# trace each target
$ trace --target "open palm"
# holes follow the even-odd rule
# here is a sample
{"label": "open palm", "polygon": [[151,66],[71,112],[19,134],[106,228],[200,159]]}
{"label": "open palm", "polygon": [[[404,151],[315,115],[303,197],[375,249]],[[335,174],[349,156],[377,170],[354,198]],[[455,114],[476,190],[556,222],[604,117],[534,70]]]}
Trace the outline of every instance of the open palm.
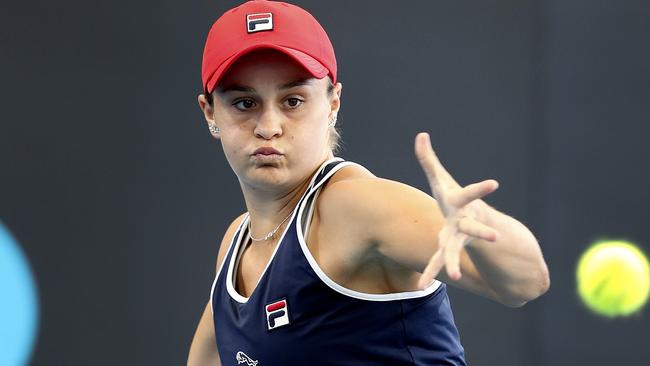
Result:
{"label": "open palm", "polygon": [[498,182],[492,179],[468,185],[464,187],[458,184],[442,165],[432,148],[430,138],[427,133],[419,133],[415,140],[415,154],[426,175],[434,197],[437,201],[444,217],[445,221],[438,235],[438,249],[430,259],[419,281],[418,286],[424,288],[429,285],[442,268],[446,266],[447,274],[453,280],[461,279],[460,264],[460,257],[463,247],[476,238],[491,241],[496,241],[499,232],[479,221],[479,199],[495,191],[498,187]]}

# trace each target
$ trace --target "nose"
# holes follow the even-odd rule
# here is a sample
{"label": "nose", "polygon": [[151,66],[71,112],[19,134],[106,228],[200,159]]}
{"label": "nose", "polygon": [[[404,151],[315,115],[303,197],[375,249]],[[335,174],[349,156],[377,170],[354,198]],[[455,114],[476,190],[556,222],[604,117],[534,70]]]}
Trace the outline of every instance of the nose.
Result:
{"label": "nose", "polygon": [[260,137],[268,140],[275,136],[282,136],[282,130],[283,114],[271,107],[266,107],[263,111],[259,116],[254,132],[257,137]]}

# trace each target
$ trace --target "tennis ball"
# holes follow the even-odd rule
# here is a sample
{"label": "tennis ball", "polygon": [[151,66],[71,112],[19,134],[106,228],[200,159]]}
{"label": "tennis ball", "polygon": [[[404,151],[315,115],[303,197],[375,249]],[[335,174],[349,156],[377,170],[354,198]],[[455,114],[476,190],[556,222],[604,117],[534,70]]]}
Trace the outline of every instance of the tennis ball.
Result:
{"label": "tennis ball", "polygon": [[594,244],[584,252],[579,260],[576,273],[578,290],[579,295],[588,308],[601,315],[611,317],[626,316],[636,312],[644,306],[650,293],[650,266],[646,257],[635,245],[624,241],[601,241]]}

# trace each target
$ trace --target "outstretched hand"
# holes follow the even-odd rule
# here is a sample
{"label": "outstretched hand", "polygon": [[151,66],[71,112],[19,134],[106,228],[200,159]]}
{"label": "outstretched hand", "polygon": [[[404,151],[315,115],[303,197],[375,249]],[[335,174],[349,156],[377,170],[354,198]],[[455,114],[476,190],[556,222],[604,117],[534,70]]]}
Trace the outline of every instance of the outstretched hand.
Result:
{"label": "outstretched hand", "polygon": [[491,241],[496,241],[499,234],[496,230],[479,221],[481,206],[479,200],[498,189],[498,182],[492,179],[468,185],[464,187],[460,186],[441,164],[432,148],[429,133],[420,133],[416,136],[415,145],[415,154],[427,177],[433,194],[445,218],[444,223],[438,235],[438,249],[430,259],[418,283],[418,287],[422,289],[428,286],[444,266],[449,277],[454,280],[459,280],[462,276],[460,270],[460,257],[463,247],[476,238]]}

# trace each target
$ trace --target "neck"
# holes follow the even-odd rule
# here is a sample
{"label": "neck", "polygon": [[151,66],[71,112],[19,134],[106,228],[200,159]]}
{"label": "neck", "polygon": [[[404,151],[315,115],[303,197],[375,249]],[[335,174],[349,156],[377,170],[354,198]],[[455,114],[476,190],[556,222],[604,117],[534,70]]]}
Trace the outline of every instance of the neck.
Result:
{"label": "neck", "polygon": [[[276,228],[285,218],[291,214],[308,187],[313,176],[322,164],[327,160],[334,157],[330,150],[329,153],[304,177],[296,183],[284,185],[280,185],[271,189],[262,189],[245,184],[241,179],[240,182],[246,205],[250,218],[251,230],[251,236],[258,238],[263,237]],[[282,225],[286,226],[290,220],[288,220]],[[281,232],[282,228],[277,231]]]}
{"label": "neck", "polygon": [[[250,218],[251,230],[250,234],[254,237],[259,238],[266,236],[269,232],[273,231],[286,217],[290,215],[307,189],[315,170],[311,174],[294,186],[274,191],[262,191],[242,184],[242,190]],[[290,220],[286,220],[283,225],[284,226],[288,224]],[[281,227],[278,231],[278,233],[282,231]]]}

